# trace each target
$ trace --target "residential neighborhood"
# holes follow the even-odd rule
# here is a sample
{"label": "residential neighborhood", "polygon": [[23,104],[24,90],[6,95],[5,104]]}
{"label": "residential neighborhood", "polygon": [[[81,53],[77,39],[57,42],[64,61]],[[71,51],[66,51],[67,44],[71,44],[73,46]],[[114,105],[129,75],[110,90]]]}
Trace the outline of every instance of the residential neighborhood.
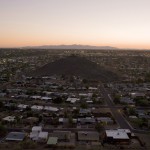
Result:
{"label": "residential neighborhood", "polygon": [[[111,55],[107,52],[101,50],[94,53],[89,50],[87,51],[83,50],[78,52],[74,51],[43,51],[40,56],[35,55],[34,50],[24,52],[24,56],[18,57],[20,54],[20,50],[16,51],[17,58],[20,60],[15,62],[15,57],[12,51],[8,50],[10,59],[6,57],[4,53],[1,62],[3,69],[1,69],[0,84],[0,147],[2,149],[7,149],[7,147],[12,146],[12,149],[78,149],[84,148],[89,149],[130,149],[134,148],[143,150],[150,147],[148,142],[150,130],[150,84],[146,78],[139,81],[130,78],[130,71],[126,76],[126,80],[123,74],[118,80],[113,73],[103,70],[103,74],[112,74],[109,78],[102,77],[93,79],[89,76],[84,76],[82,73],[82,69],[80,72],[81,76],[68,73],[69,74],[48,74],[44,71],[54,67],[46,64],[49,62],[56,67],[54,68],[59,70],[59,63],[64,64],[72,71],[71,65],[72,61],[81,61],[80,56],[83,60],[82,67],[87,64],[90,66],[97,61],[97,66],[101,65],[106,66],[105,61],[100,58],[108,57],[111,58],[115,56],[119,59],[120,55],[127,53],[127,59],[133,56],[133,52],[122,51],[117,54],[113,51]],[[146,70],[147,65],[143,66],[143,72],[139,73],[138,78],[147,71],[147,75],[149,70]],[[145,58],[150,57],[148,52],[138,53]],[[124,66],[125,68],[121,72],[127,71],[128,67]],[[111,61],[115,63],[116,59],[112,59]],[[42,74],[38,75],[40,69]],[[122,62],[120,62],[120,66],[123,66]],[[84,61],[86,56],[88,60]],[[21,67],[25,64],[24,68]],[[31,53],[31,56],[27,56]],[[87,71],[83,69],[85,73]],[[96,76],[94,73],[92,76]]]}

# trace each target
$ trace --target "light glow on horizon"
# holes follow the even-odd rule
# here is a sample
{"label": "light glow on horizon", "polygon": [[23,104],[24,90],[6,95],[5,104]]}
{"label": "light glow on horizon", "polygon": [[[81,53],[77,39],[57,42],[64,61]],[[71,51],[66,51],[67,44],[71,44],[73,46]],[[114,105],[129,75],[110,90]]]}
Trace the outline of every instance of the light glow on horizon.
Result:
{"label": "light glow on horizon", "polygon": [[84,0],[0,0],[0,47],[18,47],[29,46],[52,45],[60,45],[64,44],[68,45],[75,44],[89,45],[102,46],[109,46],[121,48],[129,48],[146,49],[150,49],[150,11],[149,7],[150,5],[150,0]]}

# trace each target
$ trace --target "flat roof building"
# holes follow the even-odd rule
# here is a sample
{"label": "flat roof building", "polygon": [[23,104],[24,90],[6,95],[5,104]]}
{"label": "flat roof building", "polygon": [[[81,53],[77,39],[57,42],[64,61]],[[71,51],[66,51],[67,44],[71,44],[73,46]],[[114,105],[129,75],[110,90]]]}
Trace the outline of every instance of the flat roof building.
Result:
{"label": "flat roof building", "polygon": [[10,132],[6,137],[6,139],[4,140],[11,141],[23,141],[25,137],[25,133],[21,132]]}
{"label": "flat roof building", "polygon": [[78,131],[77,135],[78,133],[78,141],[87,141],[87,142],[89,141],[94,142],[92,141],[98,142],[99,140],[99,133],[95,131],[85,131],[87,132],[83,131]]}
{"label": "flat roof building", "polygon": [[131,132],[129,129],[118,129],[116,130],[106,130],[106,138],[107,142],[114,143],[129,143],[130,142]]}

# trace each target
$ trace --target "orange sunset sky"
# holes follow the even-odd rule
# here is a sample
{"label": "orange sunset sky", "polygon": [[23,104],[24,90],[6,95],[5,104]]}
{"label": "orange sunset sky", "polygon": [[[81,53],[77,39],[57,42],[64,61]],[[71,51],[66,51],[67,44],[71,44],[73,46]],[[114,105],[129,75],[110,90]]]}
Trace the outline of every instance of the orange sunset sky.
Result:
{"label": "orange sunset sky", "polygon": [[131,48],[146,49],[150,49],[150,0],[0,0],[0,47],[17,47],[28,46],[51,45],[56,45],[67,44],[65,45],[76,44],[90,45],[101,46],[111,46],[121,48]]}

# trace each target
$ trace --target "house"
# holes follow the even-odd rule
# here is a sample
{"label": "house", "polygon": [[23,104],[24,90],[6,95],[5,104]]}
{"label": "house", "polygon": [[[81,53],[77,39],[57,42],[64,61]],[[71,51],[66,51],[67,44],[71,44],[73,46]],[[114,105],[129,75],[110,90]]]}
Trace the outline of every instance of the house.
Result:
{"label": "house", "polygon": [[42,127],[40,126],[35,126],[32,128],[32,132],[41,132],[42,131]]}
{"label": "house", "polygon": [[92,142],[98,142],[99,140],[99,133],[95,131],[78,131],[77,135],[78,141]]}
{"label": "house", "polygon": [[30,96],[30,98],[36,100],[40,100],[41,98],[41,96],[35,96],[37,95],[33,96]]}
{"label": "house", "polygon": [[23,141],[25,137],[25,133],[21,132],[11,132],[6,136],[5,140],[8,141]]}
{"label": "house", "polygon": [[66,102],[69,102],[73,104],[74,103],[77,101],[81,100],[77,98],[69,98],[71,97],[67,98]]}
{"label": "house", "polygon": [[0,97],[5,97],[7,94],[8,93],[0,93]]}
{"label": "house", "polygon": [[127,143],[128,144],[130,142],[131,132],[129,129],[118,129],[116,130],[106,130],[106,141],[110,143]]}
{"label": "house", "polygon": [[24,123],[27,124],[33,125],[34,124],[38,123],[39,119],[40,118],[34,117],[29,117],[25,119],[24,118]]}
{"label": "house", "polygon": [[110,117],[111,115],[110,109],[106,108],[101,109],[97,108],[96,109],[92,109],[92,112],[93,116],[98,117]]}
{"label": "house", "polygon": [[87,100],[86,103],[91,104],[94,102],[91,100]]}
{"label": "house", "polygon": [[46,142],[48,138],[48,132],[43,132],[41,131],[38,136],[38,141],[42,142]]}
{"label": "house", "polygon": [[140,98],[145,97],[145,94],[144,93],[134,92],[129,94],[132,96],[130,97],[134,99],[135,98]]}
{"label": "house", "polygon": [[42,130],[42,127],[40,126],[35,126],[32,128],[32,132],[30,132],[30,135],[29,135],[32,140],[37,141],[39,136],[39,134]]}
{"label": "house", "polygon": [[129,116],[129,119],[132,120],[137,120],[139,118],[136,116]]}
{"label": "house", "polygon": [[54,131],[48,135],[50,136],[48,137],[57,137],[59,142],[63,142],[61,141],[65,142],[70,141],[71,133],[71,131]]}
{"label": "house", "polygon": [[14,122],[15,120],[15,116],[8,116],[2,119],[5,121],[10,122]]}
{"label": "house", "polygon": [[20,109],[26,109],[28,106],[29,105],[19,104],[17,107]]}
{"label": "house", "polygon": [[79,93],[79,96],[82,97],[92,97],[93,93]]}
{"label": "house", "polygon": [[50,97],[48,97],[44,96],[46,97],[41,97],[41,100],[48,101],[52,100],[52,98]]}
{"label": "house", "polygon": [[47,143],[48,146],[56,146],[58,142],[58,138],[56,137],[49,137]]}
{"label": "house", "polygon": [[[60,124],[68,124],[69,123],[69,119],[67,118],[59,118],[59,120],[58,120]],[[77,119],[73,118],[72,121],[72,123],[76,124],[77,123]]]}
{"label": "house", "polygon": [[91,110],[89,109],[80,109],[79,114],[82,115],[86,115],[91,113]]}
{"label": "house", "polygon": [[49,95],[53,94],[53,92],[45,91],[42,93],[46,95],[47,96],[51,96]]}
{"label": "house", "polygon": [[96,122],[106,123],[104,124],[110,125],[114,123],[114,121],[109,117],[99,117],[95,119],[98,121]]}
{"label": "house", "polygon": [[78,118],[78,123],[83,124],[95,124],[96,120],[95,122],[95,118],[89,117],[85,117],[87,118]]}
{"label": "house", "polygon": [[29,95],[21,94],[23,95],[19,95],[15,96],[15,98],[22,99],[26,99],[30,96]]}
{"label": "house", "polygon": [[133,101],[134,100],[128,97],[122,97],[120,100],[121,103],[129,104],[130,105],[134,105],[136,103]]}
{"label": "house", "polygon": [[43,110],[43,106],[34,105],[30,108],[34,111],[38,111]]}
{"label": "house", "polygon": [[46,107],[45,105],[44,110],[53,112],[57,112],[59,109],[55,107],[47,106]]}
{"label": "house", "polygon": [[97,90],[99,88],[95,87],[89,87],[88,90],[93,91]]}

